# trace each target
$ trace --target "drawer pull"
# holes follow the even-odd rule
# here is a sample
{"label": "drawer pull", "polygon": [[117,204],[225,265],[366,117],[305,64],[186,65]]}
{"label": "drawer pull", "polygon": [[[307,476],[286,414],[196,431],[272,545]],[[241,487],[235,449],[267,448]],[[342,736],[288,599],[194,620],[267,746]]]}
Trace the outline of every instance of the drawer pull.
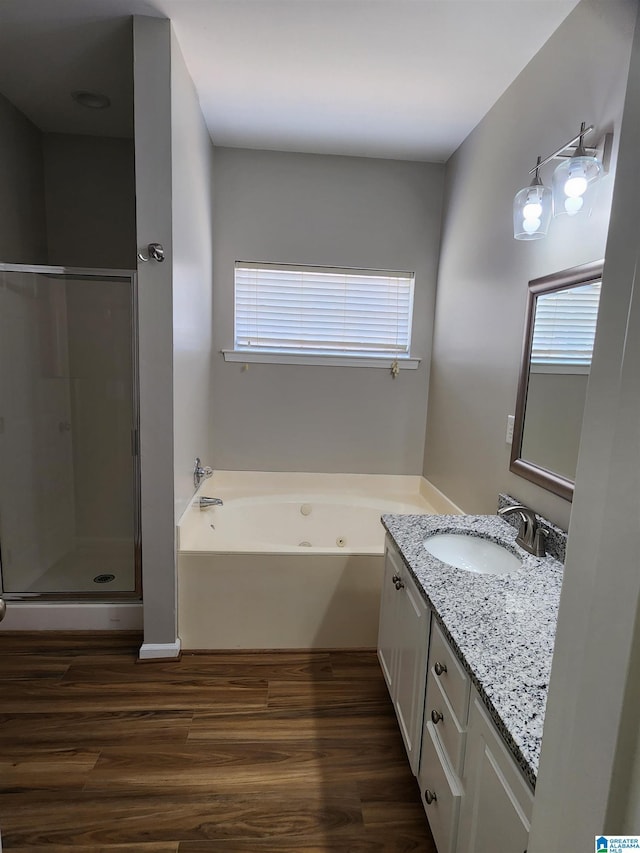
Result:
{"label": "drawer pull", "polygon": [[394,583],[396,590],[400,590],[401,589],[405,586],[400,576],[395,574],[392,578],[392,582]]}
{"label": "drawer pull", "polygon": [[439,662],[435,662],[434,669],[437,676],[441,676],[443,673],[447,673],[447,668],[446,664],[443,664]]}
{"label": "drawer pull", "polygon": [[434,725],[437,725],[440,720],[441,722],[444,718],[442,713],[435,709],[434,708],[431,712],[431,719]]}
{"label": "drawer pull", "polygon": [[424,793],[424,797],[427,805],[431,805],[433,802],[437,802],[437,797],[435,791],[433,792],[428,789],[426,789]]}
{"label": "drawer pull", "polygon": [[396,584],[401,580],[400,576],[396,574],[392,576],[392,583]]}

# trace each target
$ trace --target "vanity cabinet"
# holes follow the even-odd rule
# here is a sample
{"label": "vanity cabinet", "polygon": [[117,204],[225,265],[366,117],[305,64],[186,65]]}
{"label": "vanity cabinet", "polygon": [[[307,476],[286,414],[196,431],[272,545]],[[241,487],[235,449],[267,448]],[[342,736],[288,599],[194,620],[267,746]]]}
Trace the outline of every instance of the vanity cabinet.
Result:
{"label": "vanity cabinet", "polygon": [[488,714],[483,702],[404,563],[391,539],[387,538],[379,627],[378,656],[395,710],[412,771],[417,778],[426,815],[439,853],[524,853],[527,846],[533,803],[533,792]]}
{"label": "vanity cabinet", "polygon": [[378,656],[394,707],[412,771],[417,776],[420,756],[429,634],[431,613],[393,544],[387,539],[384,576],[381,601],[378,646]]}
{"label": "vanity cabinet", "polygon": [[465,795],[462,802],[460,818],[457,853],[484,853],[489,850],[493,853],[525,853],[527,847],[533,803],[533,793],[507,749],[489,717],[478,694],[474,688],[471,699],[463,784]]}

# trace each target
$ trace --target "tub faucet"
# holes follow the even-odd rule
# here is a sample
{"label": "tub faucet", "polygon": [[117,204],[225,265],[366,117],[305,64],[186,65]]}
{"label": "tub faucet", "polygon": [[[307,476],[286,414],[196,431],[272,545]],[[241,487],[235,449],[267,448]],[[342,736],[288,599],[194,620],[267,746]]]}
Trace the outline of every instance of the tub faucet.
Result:
{"label": "tub faucet", "polygon": [[529,553],[535,556],[541,557],[545,556],[545,538],[547,534],[546,530],[539,526],[534,511],[520,503],[497,510],[499,516],[508,516],[517,513],[520,517],[520,524],[518,534],[516,538],[516,543]]}
{"label": "tub faucet", "polygon": [[204,496],[199,498],[199,507],[201,511],[209,507],[214,506],[222,506],[223,502],[220,498],[214,497],[208,497]]}
{"label": "tub faucet", "polygon": [[193,474],[193,478],[194,488],[198,488],[203,479],[209,478],[213,475],[213,471],[211,467],[207,466],[202,466],[200,458],[196,456]]}

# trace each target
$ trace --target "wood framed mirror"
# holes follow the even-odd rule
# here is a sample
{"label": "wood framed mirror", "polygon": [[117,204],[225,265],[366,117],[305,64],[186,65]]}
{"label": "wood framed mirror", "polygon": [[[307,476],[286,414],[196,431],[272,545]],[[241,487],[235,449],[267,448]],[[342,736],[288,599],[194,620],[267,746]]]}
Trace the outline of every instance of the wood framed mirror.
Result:
{"label": "wood framed mirror", "polygon": [[598,261],[530,281],[525,323],[522,357],[516,404],[510,471],[568,500],[572,500],[582,420],[597,320],[603,261]]}

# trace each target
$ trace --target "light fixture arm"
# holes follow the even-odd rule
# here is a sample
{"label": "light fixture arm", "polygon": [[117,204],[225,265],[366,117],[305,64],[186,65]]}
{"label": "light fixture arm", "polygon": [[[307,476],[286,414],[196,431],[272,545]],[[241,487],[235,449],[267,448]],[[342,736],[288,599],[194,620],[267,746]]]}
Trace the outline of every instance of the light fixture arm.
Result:
{"label": "light fixture arm", "polygon": [[[548,163],[552,160],[564,156],[573,156],[571,155],[564,155],[565,150],[578,143],[578,147],[584,148],[583,139],[585,135],[594,129],[593,125],[586,127],[584,121],[581,125],[580,133],[563,145],[550,155],[543,160],[538,159],[537,165],[533,168],[529,170],[529,174],[532,174]],[[593,152],[597,149],[586,149],[587,152]]]}
{"label": "light fixture arm", "polygon": [[537,158],[537,163],[533,170],[529,170],[529,174],[534,174],[534,177],[532,181],[530,186],[541,186],[543,185],[539,175],[539,170],[542,164],[540,155]]}

